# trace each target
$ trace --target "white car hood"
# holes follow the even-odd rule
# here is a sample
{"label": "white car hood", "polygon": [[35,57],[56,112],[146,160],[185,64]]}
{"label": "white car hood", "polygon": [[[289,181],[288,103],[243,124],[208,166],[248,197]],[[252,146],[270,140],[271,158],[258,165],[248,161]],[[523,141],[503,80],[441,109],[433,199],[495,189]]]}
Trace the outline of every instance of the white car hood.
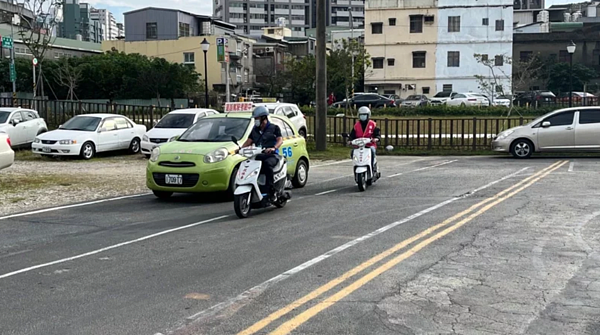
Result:
{"label": "white car hood", "polygon": [[82,131],[66,130],[58,129],[41,134],[36,137],[44,140],[72,140],[85,139],[90,137],[95,132]]}
{"label": "white car hood", "polygon": [[436,97],[430,99],[432,100],[430,101],[443,102],[447,101],[451,98],[447,97],[434,98]]}
{"label": "white car hood", "polygon": [[150,138],[166,138],[168,139],[174,136],[177,136],[182,134],[188,129],[178,128],[154,128],[150,130],[144,134]]}

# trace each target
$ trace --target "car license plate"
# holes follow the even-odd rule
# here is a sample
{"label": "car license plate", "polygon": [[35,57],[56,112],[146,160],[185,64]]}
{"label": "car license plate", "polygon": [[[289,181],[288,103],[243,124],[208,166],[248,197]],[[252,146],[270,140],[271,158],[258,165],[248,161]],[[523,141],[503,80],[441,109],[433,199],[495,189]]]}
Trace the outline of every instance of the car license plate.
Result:
{"label": "car license plate", "polygon": [[181,185],[183,184],[183,180],[182,175],[165,174],[165,183],[171,185]]}
{"label": "car license plate", "polygon": [[49,147],[44,147],[43,146],[42,151],[46,153],[50,153],[51,152],[51,148]]}

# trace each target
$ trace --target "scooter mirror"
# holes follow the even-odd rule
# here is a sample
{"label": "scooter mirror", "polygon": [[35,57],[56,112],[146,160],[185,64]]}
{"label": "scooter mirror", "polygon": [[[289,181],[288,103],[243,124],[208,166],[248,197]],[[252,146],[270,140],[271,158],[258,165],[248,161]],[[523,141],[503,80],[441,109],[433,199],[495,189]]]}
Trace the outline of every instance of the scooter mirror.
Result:
{"label": "scooter mirror", "polygon": [[341,133],[341,135],[344,139],[345,138],[349,137],[348,133]]}
{"label": "scooter mirror", "polygon": [[388,145],[385,149],[386,149],[386,151],[390,152],[394,150],[394,147],[392,145]]}

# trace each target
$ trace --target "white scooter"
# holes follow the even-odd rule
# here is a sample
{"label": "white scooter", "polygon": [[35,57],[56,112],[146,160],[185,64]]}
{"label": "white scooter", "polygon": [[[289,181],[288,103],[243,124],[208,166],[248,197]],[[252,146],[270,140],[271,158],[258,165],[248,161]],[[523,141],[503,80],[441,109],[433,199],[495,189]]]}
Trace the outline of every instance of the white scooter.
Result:
{"label": "white scooter", "polygon": [[378,167],[375,174],[373,170],[373,166],[377,167],[377,161],[376,157],[373,157],[371,149],[367,145],[373,141],[369,138],[357,138],[351,142],[354,148],[352,155],[354,164],[354,172],[355,182],[357,183],[359,191],[363,192],[371,185],[377,181],[381,176]]}
{"label": "white scooter", "polygon": [[[238,153],[247,158],[239,167],[235,182],[234,199],[234,208],[236,215],[240,218],[247,218],[253,208],[266,208],[274,204],[278,208],[283,208],[291,197],[291,193],[285,189],[291,188],[291,183],[288,178],[287,171],[287,159],[284,157],[279,157],[279,161],[274,170],[274,174],[273,191],[275,194],[273,203],[269,201],[270,195],[264,189],[266,178],[264,174],[260,174],[262,162],[255,159],[257,155],[263,153],[263,149],[259,147],[241,148]],[[234,142],[238,144],[234,137]]]}

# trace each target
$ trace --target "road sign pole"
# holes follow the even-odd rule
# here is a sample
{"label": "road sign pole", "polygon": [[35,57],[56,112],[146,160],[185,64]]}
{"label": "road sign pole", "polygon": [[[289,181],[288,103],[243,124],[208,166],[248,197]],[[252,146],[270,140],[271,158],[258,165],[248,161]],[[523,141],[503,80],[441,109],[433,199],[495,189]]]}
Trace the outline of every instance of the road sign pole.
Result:
{"label": "road sign pole", "polygon": [[[14,51],[14,44],[13,46],[10,50],[11,54],[11,75],[13,72],[15,77],[11,76],[12,82],[13,98],[17,97],[16,96],[16,72],[14,58],[15,58]],[[14,16],[11,20],[11,41],[14,41]]]}

